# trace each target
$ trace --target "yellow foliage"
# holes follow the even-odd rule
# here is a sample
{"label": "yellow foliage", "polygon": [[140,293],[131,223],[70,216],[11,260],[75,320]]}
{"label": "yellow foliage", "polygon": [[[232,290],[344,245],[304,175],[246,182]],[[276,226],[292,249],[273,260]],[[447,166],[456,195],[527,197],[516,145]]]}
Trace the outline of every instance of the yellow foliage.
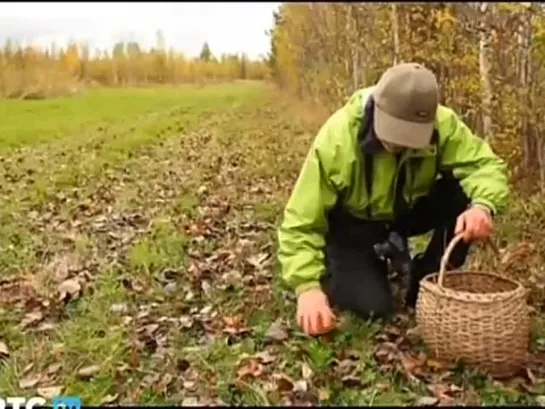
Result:
{"label": "yellow foliage", "polygon": [[[373,84],[384,70],[395,62],[413,61],[423,63],[436,73],[440,86],[441,101],[456,110],[479,135],[483,135],[483,118],[488,114],[492,119],[491,142],[500,153],[509,160],[520,161],[522,155],[528,169],[535,160],[536,135],[545,134],[544,126],[536,119],[545,116],[545,104],[541,103],[545,94],[545,14],[532,12],[538,7],[533,3],[490,3],[483,9],[479,3],[402,3],[306,4],[284,3],[279,9],[277,21],[271,34],[275,77],[279,84],[304,98],[317,100],[331,111],[339,107],[356,88]],[[480,61],[488,62],[488,81],[492,86],[492,105],[486,109]],[[525,32],[525,22],[529,22],[532,33]],[[524,44],[531,37],[531,48]]]}
{"label": "yellow foliage", "polygon": [[268,67],[264,61],[253,61],[238,55],[225,55],[219,60],[202,61],[198,59],[189,59],[173,50],[168,52],[161,50],[142,51],[136,43],[125,44],[121,43],[116,44],[110,53],[100,52],[91,57],[87,49],[74,43],[54,55],[50,52],[30,47],[24,49],[11,47],[8,43],[0,53],[0,97],[21,98],[42,98],[78,91],[84,84],[121,85],[132,85],[157,83],[166,84],[211,81],[227,81],[239,79],[261,80],[269,76]]}

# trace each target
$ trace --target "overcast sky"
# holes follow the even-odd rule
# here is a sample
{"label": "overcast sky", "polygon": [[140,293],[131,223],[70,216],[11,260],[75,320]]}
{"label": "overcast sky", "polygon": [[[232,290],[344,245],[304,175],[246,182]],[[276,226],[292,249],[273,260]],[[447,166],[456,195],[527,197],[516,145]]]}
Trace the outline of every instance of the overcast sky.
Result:
{"label": "overcast sky", "polygon": [[272,2],[252,3],[175,3],[150,2],[138,3],[102,2],[61,3],[57,2],[42,3],[22,2],[18,3],[2,2],[0,6],[0,43],[4,44],[6,39],[10,38],[23,44],[30,43],[44,47],[48,47],[54,42],[60,46],[71,40],[88,42],[92,51],[96,47],[109,49],[117,41],[136,41],[147,48],[155,45],[157,30],[162,30],[168,47],[173,47],[189,55],[198,55],[204,42],[208,42],[213,53],[218,55],[224,52],[246,52],[251,59],[269,51],[269,39],[265,34],[265,30],[271,29],[273,22],[272,12],[281,4]]}

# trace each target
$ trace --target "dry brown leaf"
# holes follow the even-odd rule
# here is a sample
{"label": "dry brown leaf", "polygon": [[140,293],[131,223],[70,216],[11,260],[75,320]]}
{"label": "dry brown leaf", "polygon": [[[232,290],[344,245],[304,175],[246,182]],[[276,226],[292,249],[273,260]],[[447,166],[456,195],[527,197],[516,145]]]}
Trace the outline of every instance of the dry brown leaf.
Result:
{"label": "dry brown leaf", "polygon": [[394,337],[399,337],[397,336],[401,335],[401,330],[397,327],[392,325],[388,325],[383,328],[383,333],[390,335]]}
{"label": "dry brown leaf", "polygon": [[439,399],[435,397],[434,397],[425,396],[418,399],[415,404],[417,406],[432,406],[436,405],[439,401]]}
{"label": "dry brown leaf", "polygon": [[452,390],[451,389],[450,385],[444,384],[430,384],[432,385],[427,385],[427,389],[436,397],[439,399],[441,399],[445,397],[448,397],[448,393]]}
{"label": "dry brown leaf", "polygon": [[463,390],[463,388],[458,386],[454,384],[451,384],[450,387],[450,392],[454,393],[459,392]]}
{"label": "dry brown leaf", "polygon": [[440,361],[429,358],[426,361],[426,365],[431,369],[437,371],[441,370],[446,369],[446,365]]}
{"label": "dry brown leaf", "polygon": [[382,391],[386,391],[390,389],[391,388],[391,384],[387,382],[382,382],[384,383],[378,383],[375,385],[378,390]]}
{"label": "dry brown leaf", "polygon": [[62,368],[62,364],[58,363],[55,363],[50,365],[46,368],[45,372],[47,375],[52,376],[58,373],[61,368]]}
{"label": "dry brown leaf", "polygon": [[462,396],[461,398],[464,403],[468,406],[481,406],[481,399],[479,395],[474,388],[470,385],[462,392]]}
{"label": "dry brown leaf", "polygon": [[249,376],[254,377],[258,377],[262,374],[263,370],[263,366],[255,359],[250,359],[247,363],[239,368],[237,372],[237,378],[240,380],[244,378]]}
{"label": "dry brown leaf", "polygon": [[7,344],[1,341],[0,342],[0,355],[8,356],[10,355],[9,350]]}
{"label": "dry brown leaf", "polygon": [[288,338],[288,334],[285,328],[284,327],[281,319],[278,319],[270,326],[266,333],[266,336],[271,339],[277,340],[278,341],[282,341]]}
{"label": "dry brown leaf", "polygon": [[526,373],[528,377],[528,378],[532,385],[537,383],[538,380],[537,379],[533,373],[530,368],[526,368]]}
{"label": "dry brown leaf", "polygon": [[269,258],[269,254],[265,253],[262,253],[252,256],[247,259],[248,263],[252,265],[254,267],[259,270],[260,269],[264,266]]}
{"label": "dry brown leaf", "polygon": [[361,377],[353,375],[348,375],[343,377],[342,376],[341,380],[344,386],[348,388],[357,387],[361,386],[362,382],[362,381]]}
{"label": "dry brown leaf", "polygon": [[318,392],[318,397],[319,401],[326,401],[329,399],[330,395],[329,391],[322,389],[321,388]]}
{"label": "dry brown leaf", "polygon": [[436,406],[443,407],[453,407],[455,403],[455,399],[449,396],[445,396],[440,399],[438,405]]}
{"label": "dry brown leaf", "polygon": [[277,374],[273,374],[273,379],[275,380],[276,388],[279,392],[283,393],[284,392],[290,392],[292,391],[294,387],[294,383],[292,379],[288,376],[284,374],[280,374],[276,373]]}
{"label": "dry brown leaf", "polygon": [[313,372],[308,363],[304,362],[303,362],[301,367],[302,375],[302,376],[304,380],[309,380],[312,378],[313,374]]}
{"label": "dry brown leaf", "polygon": [[48,386],[50,387],[45,387],[37,388],[37,391],[39,395],[49,400],[50,400],[54,397],[60,395],[64,387],[60,386]]}
{"label": "dry brown leaf", "polygon": [[63,281],[58,287],[59,297],[60,301],[66,300],[69,295],[69,299],[77,299],[81,290],[81,286],[78,280],[74,278]]}
{"label": "dry brown leaf", "polygon": [[29,375],[19,381],[19,387],[22,389],[27,389],[35,387],[39,382],[40,381],[40,377],[35,375]]}
{"label": "dry brown leaf", "polygon": [[293,383],[293,391],[296,392],[306,392],[308,389],[308,384],[306,380],[299,380]]}
{"label": "dry brown leaf", "polygon": [[50,331],[56,327],[56,325],[52,323],[44,322],[45,323],[41,323],[36,330],[38,332],[45,332]]}
{"label": "dry brown leaf", "polygon": [[271,353],[267,350],[256,353],[253,357],[260,360],[264,365],[274,362],[276,359],[276,357],[270,354]]}
{"label": "dry brown leaf", "polygon": [[406,338],[407,337],[412,341],[414,341],[420,338],[420,333],[418,325],[413,327],[409,328],[405,331]]}
{"label": "dry brown leaf", "polygon": [[400,353],[401,363],[405,372],[405,373],[410,380],[417,380],[416,375],[419,375],[421,372],[421,362],[416,358],[409,355],[405,353]]}
{"label": "dry brown leaf", "polygon": [[126,304],[122,303],[111,304],[109,311],[113,313],[123,313],[127,312],[128,309]]}
{"label": "dry brown leaf", "polygon": [[96,374],[100,372],[100,367],[97,365],[92,365],[80,369],[77,373],[79,377],[84,378],[90,378]]}
{"label": "dry brown leaf", "polygon": [[200,402],[199,402],[198,398],[194,397],[186,397],[182,402],[182,406],[192,407],[195,406],[201,406]]}
{"label": "dry brown leaf", "polygon": [[43,318],[43,314],[41,311],[37,310],[26,314],[21,322],[21,326],[24,328],[28,327],[42,320]]}
{"label": "dry brown leaf", "polygon": [[110,404],[114,402],[118,399],[119,395],[120,394],[111,395],[113,394],[108,394],[101,399],[100,404],[101,405],[105,405]]}

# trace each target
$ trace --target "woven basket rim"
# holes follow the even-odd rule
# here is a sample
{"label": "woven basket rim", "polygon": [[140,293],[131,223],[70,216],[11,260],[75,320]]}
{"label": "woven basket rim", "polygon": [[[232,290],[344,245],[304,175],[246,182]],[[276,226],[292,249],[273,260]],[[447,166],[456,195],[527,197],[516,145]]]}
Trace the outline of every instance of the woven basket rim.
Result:
{"label": "woven basket rim", "polygon": [[[491,277],[514,285],[515,289],[504,291],[482,293],[478,293],[467,291],[454,290],[446,287],[441,287],[436,283],[432,282],[433,278],[437,279],[440,274],[437,272],[426,275],[421,281],[421,289],[425,291],[429,291],[438,296],[467,303],[480,304],[484,304],[495,303],[499,301],[503,301],[517,297],[523,297],[526,293],[526,289],[520,282],[494,273],[487,273],[470,270],[452,270],[445,272],[445,276],[465,274]],[[479,300],[474,299],[479,296]]]}

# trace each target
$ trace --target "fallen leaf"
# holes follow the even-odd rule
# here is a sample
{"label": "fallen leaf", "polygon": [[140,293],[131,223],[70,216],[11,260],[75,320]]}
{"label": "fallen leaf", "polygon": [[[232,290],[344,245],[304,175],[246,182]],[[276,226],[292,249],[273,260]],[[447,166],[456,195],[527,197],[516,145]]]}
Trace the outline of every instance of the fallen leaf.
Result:
{"label": "fallen leaf", "polygon": [[208,191],[208,189],[205,185],[201,185],[198,189],[197,191],[197,195],[200,196],[205,195]]}
{"label": "fallen leaf", "polygon": [[181,406],[189,406],[191,407],[196,406],[200,406],[200,404],[198,398],[194,397],[186,397],[182,402]]}
{"label": "fallen leaf", "polygon": [[391,388],[391,384],[387,382],[382,382],[384,383],[378,383],[375,385],[377,389],[379,389],[381,391],[386,391],[390,389]]}
{"label": "fallen leaf", "polygon": [[420,362],[417,358],[415,358],[405,353],[400,354],[401,363],[405,373],[409,379],[413,381],[417,380],[416,375],[419,375],[421,371]]}
{"label": "fallen leaf", "polygon": [[127,311],[127,307],[126,304],[121,303],[111,304],[109,311],[115,313],[123,313]]}
{"label": "fallen leaf", "polygon": [[318,392],[318,397],[319,401],[326,401],[329,399],[330,395],[329,391],[321,389]]}
{"label": "fallen leaf", "polygon": [[77,279],[69,279],[62,282],[58,287],[59,296],[59,300],[63,301],[67,299],[77,299],[81,290],[81,285]]}
{"label": "fallen leaf", "polygon": [[536,384],[538,380],[537,379],[529,367],[528,369],[527,367],[526,371],[528,378],[531,383],[532,384]]}
{"label": "fallen leaf", "polygon": [[462,397],[461,398],[463,402],[464,403],[468,406],[475,406],[473,407],[481,406],[481,399],[479,395],[473,387],[473,386],[469,385],[462,393]]}
{"label": "fallen leaf", "polygon": [[193,318],[189,316],[183,316],[179,318],[179,321],[182,327],[183,328],[188,329],[192,327],[194,323],[194,322]]}
{"label": "fallen leaf", "polygon": [[239,380],[245,377],[249,376],[254,377],[258,377],[262,374],[263,370],[263,366],[255,359],[250,359],[246,364],[239,368],[237,372],[237,376]]}
{"label": "fallen leaf", "polygon": [[209,315],[213,308],[213,306],[209,305],[204,307],[203,307],[200,312],[201,315],[204,316]]}
{"label": "fallen leaf", "polygon": [[306,392],[308,389],[308,384],[306,380],[297,380],[293,385],[293,391],[296,392]]}
{"label": "fallen leaf", "polygon": [[203,280],[201,284],[201,288],[202,292],[206,295],[209,295],[212,289],[212,285],[208,282],[209,281]]}
{"label": "fallen leaf", "polygon": [[309,380],[312,378],[313,374],[313,372],[309,365],[305,362],[304,361],[301,367],[302,375],[302,376],[304,380]]}
{"label": "fallen leaf", "polygon": [[118,394],[112,395],[113,394],[108,394],[101,399],[100,404],[101,405],[105,405],[110,404],[114,402],[118,399],[119,395]]}
{"label": "fallen leaf", "polygon": [[77,374],[82,378],[90,378],[94,375],[98,373],[100,371],[100,367],[97,365],[91,365],[78,370]]}
{"label": "fallen leaf", "polygon": [[446,368],[446,367],[442,362],[429,358],[426,361],[426,365],[431,369],[437,371],[441,370]]}
{"label": "fallen leaf", "polygon": [[449,396],[445,396],[440,399],[438,405],[436,406],[443,407],[453,407],[455,402],[454,398],[453,398]]}
{"label": "fallen leaf", "polygon": [[254,357],[258,359],[265,365],[274,362],[276,359],[276,357],[270,354],[271,353],[267,350],[260,352],[255,354]]}
{"label": "fallen leaf", "polygon": [[27,327],[40,321],[43,319],[43,315],[41,311],[37,310],[26,314],[25,316],[21,322],[21,326],[23,327]]}
{"label": "fallen leaf", "polygon": [[174,282],[169,282],[163,288],[166,293],[171,294],[175,294],[177,291],[177,284]]}
{"label": "fallen leaf", "polygon": [[361,378],[357,376],[352,375],[348,375],[343,377],[342,376],[341,380],[344,386],[348,388],[357,387],[361,386],[362,382]]}
{"label": "fallen leaf", "polygon": [[275,381],[277,390],[282,393],[285,392],[290,392],[292,391],[294,387],[294,383],[291,379],[291,378],[284,374],[273,374],[273,377]]}
{"label": "fallen leaf", "polygon": [[0,341],[0,355],[8,356],[10,355],[9,350],[7,346],[4,342]]}
{"label": "fallen leaf", "polygon": [[391,335],[395,337],[398,337],[401,333],[400,329],[397,327],[392,325],[388,325],[382,329],[385,334]]}
{"label": "fallen leaf", "polygon": [[454,384],[451,384],[449,390],[450,388],[450,392],[457,393],[455,392],[459,392],[463,390],[463,388],[458,386]]}
{"label": "fallen leaf", "polygon": [[439,399],[435,397],[434,397],[425,396],[418,399],[415,404],[417,406],[433,406],[439,402]]}
{"label": "fallen leaf", "polygon": [[419,328],[420,327],[416,326],[406,330],[405,334],[406,336],[411,342],[415,342],[419,340],[420,338],[420,333]]}
{"label": "fallen leaf", "polygon": [[62,368],[62,364],[58,363],[55,363],[50,365],[46,368],[45,372],[47,375],[52,376],[56,374]]}
{"label": "fallen leaf", "polygon": [[451,391],[451,387],[449,385],[443,384],[430,384],[432,385],[427,385],[427,388],[436,398],[441,399],[445,397],[448,397],[448,393]]}
{"label": "fallen leaf", "polygon": [[19,383],[19,387],[22,389],[27,389],[32,388],[38,384],[40,380],[41,379],[37,376],[30,375],[30,376],[23,378]]}
{"label": "fallen leaf", "polygon": [[36,330],[38,332],[46,332],[51,330],[55,328],[56,326],[56,325],[52,323],[44,322],[45,323],[41,323]]}
{"label": "fallen leaf", "polygon": [[64,387],[60,386],[51,386],[49,387],[45,387],[37,388],[37,390],[38,394],[47,399],[50,400],[54,397],[60,395]]}
{"label": "fallen leaf", "polygon": [[248,263],[250,264],[254,267],[259,270],[260,269],[265,265],[269,257],[269,254],[265,253],[260,253],[260,254],[252,256],[247,259]]}
{"label": "fallen leaf", "polygon": [[278,341],[282,341],[288,338],[288,334],[282,323],[281,319],[278,319],[270,326],[265,335],[269,338]]}
{"label": "fallen leaf", "polygon": [[159,328],[159,325],[154,323],[155,324],[150,324],[145,326],[139,329],[141,330],[138,331],[145,332],[146,335],[150,336],[150,337],[154,335],[155,331]]}

